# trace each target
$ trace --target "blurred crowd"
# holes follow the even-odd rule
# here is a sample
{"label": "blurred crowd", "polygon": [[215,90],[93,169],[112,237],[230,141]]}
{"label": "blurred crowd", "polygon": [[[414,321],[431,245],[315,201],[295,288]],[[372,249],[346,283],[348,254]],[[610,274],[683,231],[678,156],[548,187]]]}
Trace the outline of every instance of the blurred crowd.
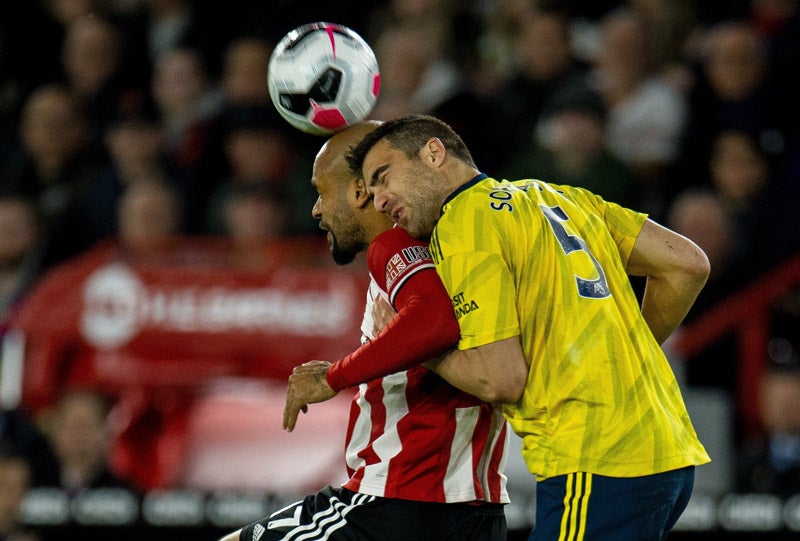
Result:
{"label": "blurred crowd", "polygon": [[[44,273],[107,239],[135,245],[177,235],[220,236],[244,243],[319,234],[309,212],[316,196],[309,183],[313,157],[323,139],[296,132],[277,115],[269,99],[265,69],[273,46],[289,29],[308,22],[326,20],[351,26],[374,47],[382,73],[381,95],[373,118],[386,119],[409,113],[430,113],[450,123],[465,139],[481,169],[498,178],[535,178],[585,187],[608,199],[642,211],[698,242],[712,261],[712,275],[688,321],[800,253],[800,68],[800,3],[796,0],[461,0],[227,1],[154,0],[37,0],[0,4],[0,308],[4,321]],[[741,489],[800,492],[800,291],[788,290],[775,307],[764,387],[764,433],[754,440],[741,433]],[[35,433],[22,428],[24,412],[7,412],[0,420],[0,486],[54,483],[77,487],[88,477],[113,480],[113,474],[69,463],[68,423],[99,423],[108,409],[101,399],[82,395],[65,400],[42,448],[32,455]],[[737,341],[731,335],[686,362],[686,385],[736,391]],[[0,516],[0,538],[15,527]],[[44,461],[33,469],[31,456]]]}

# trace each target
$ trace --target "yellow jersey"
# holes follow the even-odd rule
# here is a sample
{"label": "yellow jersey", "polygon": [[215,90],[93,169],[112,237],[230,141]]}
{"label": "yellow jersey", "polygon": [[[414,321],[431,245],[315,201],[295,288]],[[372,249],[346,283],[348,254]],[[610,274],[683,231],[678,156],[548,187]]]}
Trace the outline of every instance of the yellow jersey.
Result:
{"label": "yellow jersey", "polygon": [[635,477],[706,463],[710,460],[691,424],[677,382],[665,356],[644,319],[625,268],[646,216],[606,201],[583,189],[531,180],[509,182],[480,175],[451,194],[443,206],[443,214],[432,235],[430,249],[439,274],[452,299],[461,330],[459,349],[467,349],[519,335],[529,369],[525,392],[517,403],[504,405],[504,414],[515,432],[523,438],[523,456],[530,471],[540,480],[577,471],[615,477]]}

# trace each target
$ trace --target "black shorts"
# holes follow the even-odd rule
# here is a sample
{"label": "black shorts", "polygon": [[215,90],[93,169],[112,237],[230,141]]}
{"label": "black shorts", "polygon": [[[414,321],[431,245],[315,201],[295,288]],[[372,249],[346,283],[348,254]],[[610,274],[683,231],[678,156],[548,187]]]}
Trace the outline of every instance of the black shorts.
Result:
{"label": "black shorts", "polygon": [[240,541],[318,541],[322,540],[351,541],[433,541],[505,541],[507,537],[506,521],[502,504],[486,504],[476,505],[464,503],[443,504],[376,497],[352,492],[343,488],[327,487],[319,492],[284,508],[265,518],[243,528],[240,535]]}

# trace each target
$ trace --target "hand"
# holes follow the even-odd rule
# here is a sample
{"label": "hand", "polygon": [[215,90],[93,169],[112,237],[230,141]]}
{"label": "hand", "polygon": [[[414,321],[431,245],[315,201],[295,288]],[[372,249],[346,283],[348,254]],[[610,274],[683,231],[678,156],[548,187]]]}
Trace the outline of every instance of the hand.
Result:
{"label": "hand", "polygon": [[283,428],[290,432],[294,429],[300,411],[307,412],[307,404],[322,402],[334,397],[337,393],[328,385],[326,376],[330,363],[326,361],[310,361],[294,368],[292,374],[289,378],[283,418]]}
{"label": "hand", "polygon": [[377,336],[389,323],[394,317],[397,314],[390,304],[383,298],[385,297],[379,295],[373,302],[372,306],[373,336]]}

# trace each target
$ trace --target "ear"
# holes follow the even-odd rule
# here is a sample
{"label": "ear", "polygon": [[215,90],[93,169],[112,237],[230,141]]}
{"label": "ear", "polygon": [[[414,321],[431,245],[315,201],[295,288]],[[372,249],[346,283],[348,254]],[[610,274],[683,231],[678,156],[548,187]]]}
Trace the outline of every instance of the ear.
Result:
{"label": "ear", "polygon": [[433,168],[438,168],[444,162],[446,155],[446,149],[440,138],[430,138],[423,147],[420,152],[423,163]]}
{"label": "ear", "polygon": [[372,204],[372,197],[366,188],[366,185],[363,178],[359,177],[352,182],[350,191],[357,208],[362,208],[365,206]]}

